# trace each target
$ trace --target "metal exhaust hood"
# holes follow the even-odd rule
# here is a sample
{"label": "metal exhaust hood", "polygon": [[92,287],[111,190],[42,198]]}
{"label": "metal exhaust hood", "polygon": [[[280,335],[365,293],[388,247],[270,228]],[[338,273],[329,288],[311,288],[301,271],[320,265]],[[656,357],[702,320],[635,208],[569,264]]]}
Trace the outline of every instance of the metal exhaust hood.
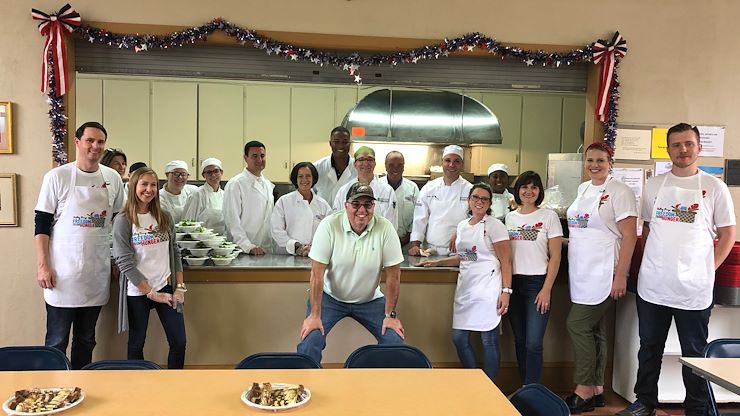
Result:
{"label": "metal exhaust hood", "polygon": [[342,125],[351,131],[353,140],[368,142],[393,142],[433,144],[502,144],[502,138],[498,119],[484,104],[470,97],[451,92],[413,91],[397,91],[383,89],[371,93],[357,103],[355,107],[345,116]]}

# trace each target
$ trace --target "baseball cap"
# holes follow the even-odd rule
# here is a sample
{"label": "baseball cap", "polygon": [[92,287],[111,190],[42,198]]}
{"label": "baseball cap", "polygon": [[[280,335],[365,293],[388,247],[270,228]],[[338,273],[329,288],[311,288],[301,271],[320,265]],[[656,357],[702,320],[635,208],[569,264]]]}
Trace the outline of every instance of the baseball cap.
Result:
{"label": "baseball cap", "polygon": [[498,171],[502,171],[508,175],[509,174],[507,165],[502,163],[495,163],[491,165],[490,165],[487,172],[489,177],[493,172]]}
{"label": "baseball cap", "polygon": [[367,153],[374,157],[375,157],[375,151],[371,148],[367,146],[360,146],[354,153],[353,157],[356,158],[361,155],[365,153]]}
{"label": "baseball cap", "polygon": [[464,154],[463,150],[460,146],[456,145],[449,145],[444,148],[442,156],[443,158],[447,155],[450,154],[454,154],[458,155],[461,159],[464,159]]}
{"label": "baseball cap", "polygon": [[176,169],[180,168],[185,170],[188,171],[188,165],[185,161],[179,160],[174,160],[170,162],[165,166],[165,173],[169,173],[175,170]]}
{"label": "baseball cap", "polygon": [[346,198],[346,202],[351,202],[356,200],[361,197],[368,197],[375,200],[374,194],[372,189],[369,185],[357,182],[350,186]]}

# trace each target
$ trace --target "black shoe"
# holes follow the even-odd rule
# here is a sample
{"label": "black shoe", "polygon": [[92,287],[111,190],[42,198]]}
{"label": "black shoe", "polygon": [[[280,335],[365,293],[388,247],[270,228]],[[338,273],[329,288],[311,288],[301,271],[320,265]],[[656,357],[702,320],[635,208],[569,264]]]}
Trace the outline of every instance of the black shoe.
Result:
{"label": "black shoe", "polygon": [[615,414],[615,416],[655,416],[656,414],[655,409],[648,407],[642,404],[638,399],[629,406],[623,410]]}
{"label": "black shoe", "polygon": [[598,394],[593,396],[593,403],[595,407],[605,407],[605,402],[603,392],[602,394]]}
{"label": "black shoe", "polygon": [[593,397],[588,399],[584,399],[579,396],[575,393],[573,393],[564,399],[572,415],[579,414],[586,411],[590,411],[594,410],[594,402]]}

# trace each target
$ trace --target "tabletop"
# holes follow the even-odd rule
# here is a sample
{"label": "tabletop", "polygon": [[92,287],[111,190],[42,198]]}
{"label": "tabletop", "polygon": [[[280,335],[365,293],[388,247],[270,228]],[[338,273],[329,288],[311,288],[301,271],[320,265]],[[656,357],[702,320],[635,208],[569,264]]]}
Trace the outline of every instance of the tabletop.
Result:
{"label": "tabletop", "polygon": [[730,391],[736,394],[740,394],[740,358],[706,358],[680,357],[679,361],[693,370],[693,372]]}
{"label": "tabletop", "polygon": [[80,387],[87,396],[81,404],[65,413],[70,416],[85,415],[207,415],[256,414],[265,412],[246,406],[239,397],[255,382],[280,382],[303,385],[311,391],[312,397],[305,406],[290,410],[289,414],[354,415],[378,415],[391,413],[395,415],[520,415],[495,385],[478,369],[317,369],[313,370],[116,370],[0,372],[0,398],[9,398],[17,389],[37,387]]}

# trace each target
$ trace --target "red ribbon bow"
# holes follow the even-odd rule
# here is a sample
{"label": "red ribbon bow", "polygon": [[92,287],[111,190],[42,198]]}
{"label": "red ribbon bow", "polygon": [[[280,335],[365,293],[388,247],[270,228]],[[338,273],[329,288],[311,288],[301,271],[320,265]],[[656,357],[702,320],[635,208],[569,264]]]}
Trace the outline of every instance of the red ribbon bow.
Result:
{"label": "red ribbon bow", "polygon": [[[58,98],[67,92],[68,87],[67,70],[67,62],[65,39],[63,30],[69,33],[73,32],[73,26],[81,26],[81,17],[68,3],[56,13],[50,15],[36,9],[32,9],[32,19],[42,21],[37,27],[42,36],[46,36],[42,61],[42,80],[41,91],[46,94],[49,83],[49,64],[53,65],[54,73],[56,77],[56,89],[55,93]],[[49,60],[49,55],[51,51],[51,60]]]}
{"label": "red ribbon bow", "polygon": [[626,42],[622,37],[618,31],[616,31],[610,43],[600,39],[593,45],[594,54],[593,55],[593,63],[598,64],[603,62],[601,70],[601,79],[596,114],[599,118],[601,122],[606,122],[608,116],[607,111],[607,107],[611,92],[616,61],[624,57],[627,51]]}

